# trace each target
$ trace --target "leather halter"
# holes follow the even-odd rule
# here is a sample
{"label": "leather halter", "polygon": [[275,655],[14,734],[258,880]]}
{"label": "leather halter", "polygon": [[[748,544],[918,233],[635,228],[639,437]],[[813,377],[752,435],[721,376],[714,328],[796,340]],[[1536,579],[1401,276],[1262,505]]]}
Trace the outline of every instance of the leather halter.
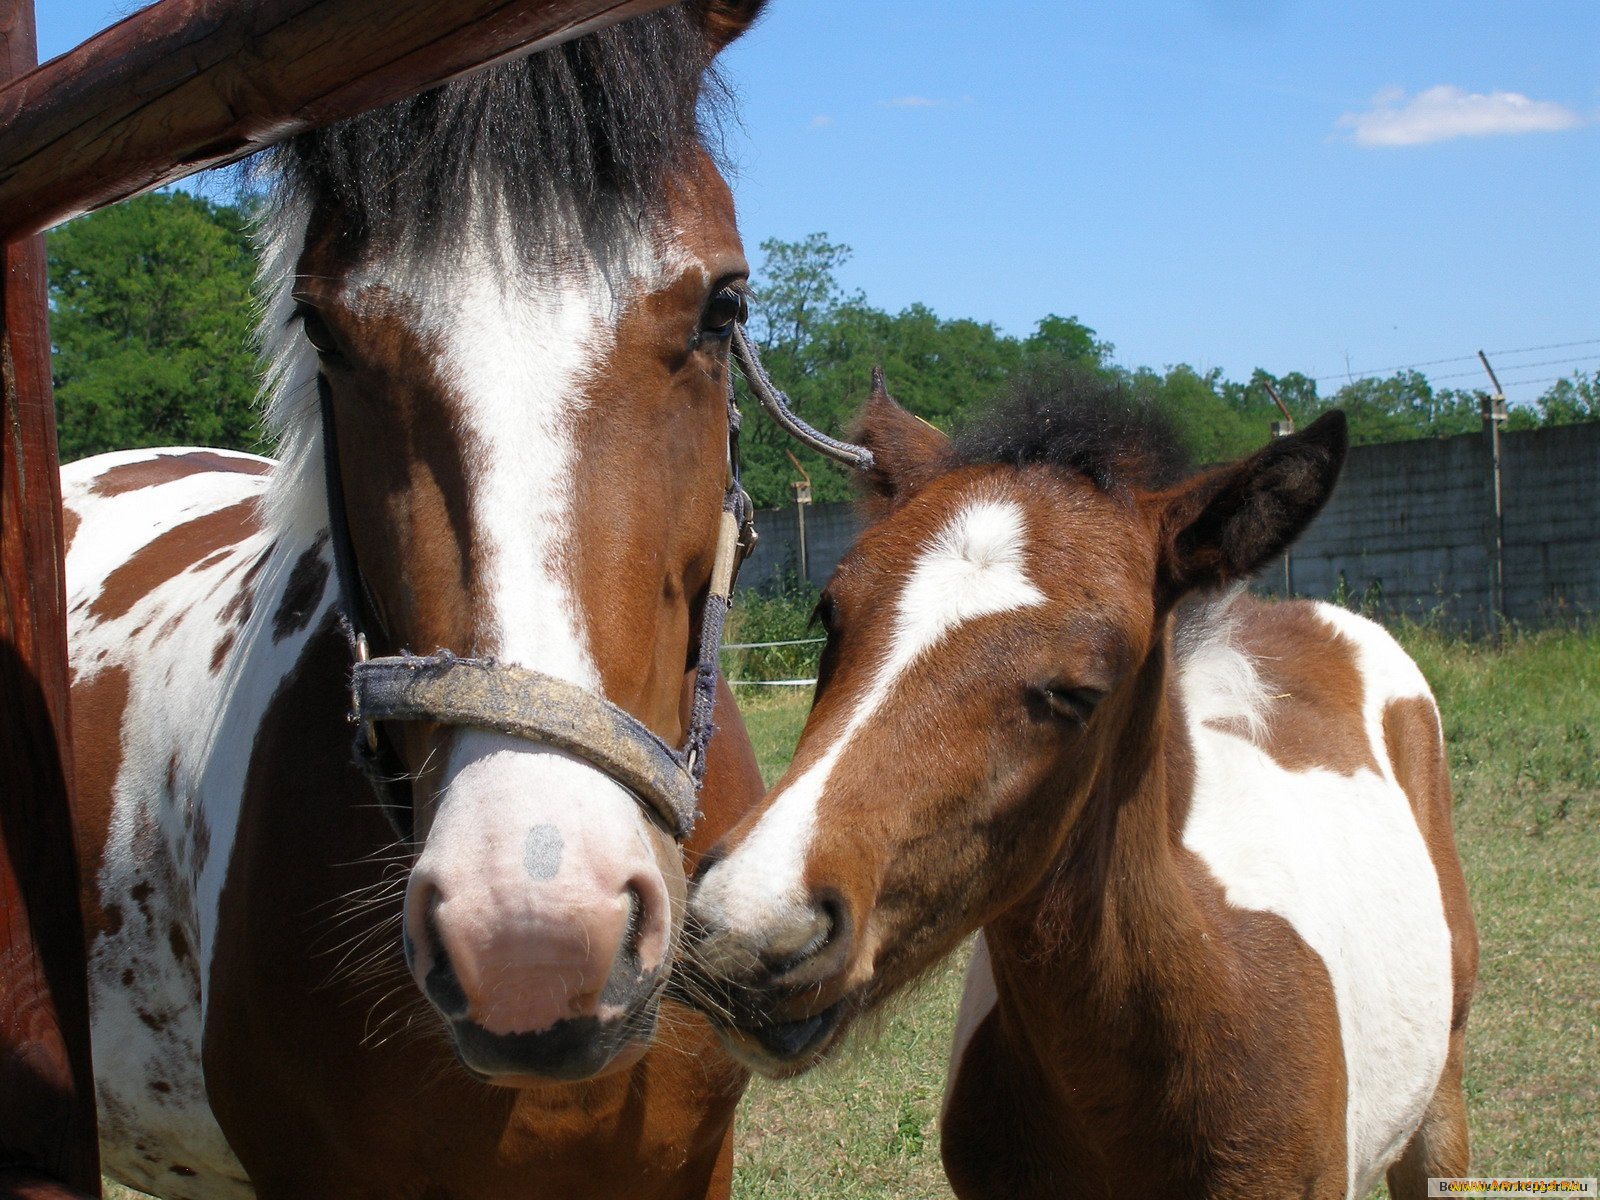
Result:
{"label": "leather halter", "polygon": [[[633,793],[653,819],[682,842],[698,819],[698,796],[715,727],[712,720],[721,636],[738,568],[755,546],[753,507],[740,482],[740,416],[729,371],[727,480],[711,577],[703,605],[689,726],[683,747],[675,750],[630,714],[593,692],[535,670],[487,659],[462,658],[443,648],[425,657],[406,653],[370,658],[367,619],[382,629],[381,617],[354,555],[340,470],[331,391],[324,377],[318,377],[331,548],[343,626],[353,655],[350,720],[359,726],[354,753],[397,832],[409,841],[414,829],[409,773],[378,722],[410,720],[491,730],[555,748],[584,759]],[[730,350],[764,409],[794,438],[858,470],[872,466],[868,450],[827,437],[794,416],[783,394],[773,387],[741,325],[734,324]]]}

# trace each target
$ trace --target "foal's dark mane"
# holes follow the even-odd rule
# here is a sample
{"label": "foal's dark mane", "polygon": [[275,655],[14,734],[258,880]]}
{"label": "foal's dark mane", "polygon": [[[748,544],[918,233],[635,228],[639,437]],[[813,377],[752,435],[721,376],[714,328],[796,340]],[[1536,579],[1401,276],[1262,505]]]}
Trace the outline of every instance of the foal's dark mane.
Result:
{"label": "foal's dark mane", "polygon": [[956,464],[1049,465],[1083,474],[1105,492],[1120,492],[1130,488],[1157,490],[1173,485],[1191,471],[1190,453],[1172,421],[1149,400],[1131,393],[1125,386],[1079,365],[1057,362],[1026,367],[1012,376],[1006,388],[954,438]]}
{"label": "foal's dark mane", "polygon": [[350,215],[357,238],[421,251],[450,245],[451,234],[463,228],[474,203],[473,186],[494,188],[503,196],[520,246],[602,244],[623,225],[637,225],[660,210],[665,176],[685,163],[699,145],[703,118],[714,123],[726,103],[727,90],[710,66],[710,53],[700,25],[680,5],[632,19],[329,127],[297,136],[269,152],[268,162],[294,197],[315,213],[336,205]]}

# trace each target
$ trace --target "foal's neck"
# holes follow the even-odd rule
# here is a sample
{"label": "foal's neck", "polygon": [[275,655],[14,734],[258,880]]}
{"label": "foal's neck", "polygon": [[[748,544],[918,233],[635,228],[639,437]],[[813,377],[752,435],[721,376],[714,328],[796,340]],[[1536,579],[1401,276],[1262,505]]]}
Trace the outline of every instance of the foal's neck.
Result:
{"label": "foal's neck", "polygon": [[1039,888],[986,929],[1001,1006],[1013,1033],[1031,1042],[1044,1061],[1062,1064],[1071,1074],[1113,1080],[1129,1058],[1182,1052],[1193,1039],[1203,1039],[1204,998],[1228,972],[1217,960],[1227,951],[1215,928],[1202,870],[1180,845],[1193,761],[1172,672],[1169,644],[1162,643],[1142,666],[1131,709],[1104,753],[1090,793],[1054,865]]}

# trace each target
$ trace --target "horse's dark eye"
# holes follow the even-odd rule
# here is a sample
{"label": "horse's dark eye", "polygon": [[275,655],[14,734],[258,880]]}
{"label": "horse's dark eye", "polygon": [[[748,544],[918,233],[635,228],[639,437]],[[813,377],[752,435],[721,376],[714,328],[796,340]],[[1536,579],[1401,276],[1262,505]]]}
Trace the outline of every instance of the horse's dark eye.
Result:
{"label": "horse's dark eye", "polygon": [[307,305],[301,305],[298,312],[306,338],[321,356],[331,358],[341,357],[337,340],[321,314],[315,309]]}
{"label": "horse's dark eye", "polygon": [[713,294],[701,318],[701,331],[705,336],[724,338],[730,336],[735,322],[744,322],[749,314],[745,292],[730,286],[721,288]]}
{"label": "horse's dark eye", "polygon": [[1029,709],[1038,717],[1048,717],[1081,727],[1087,724],[1095,709],[1104,697],[1104,693],[1096,688],[1048,685],[1028,689]]}

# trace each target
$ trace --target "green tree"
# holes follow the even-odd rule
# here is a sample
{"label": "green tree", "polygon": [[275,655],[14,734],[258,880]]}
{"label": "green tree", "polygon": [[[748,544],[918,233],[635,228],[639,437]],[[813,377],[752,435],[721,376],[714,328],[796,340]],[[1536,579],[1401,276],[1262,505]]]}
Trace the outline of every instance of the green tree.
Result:
{"label": "green tree", "polygon": [[1402,441],[1476,431],[1480,426],[1477,397],[1472,393],[1447,389],[1436,391],[1422,372],[1407,369],[1386,377],[1358,379],[1344,385],[1324,405],[1343,409],[1350,420],[1351,443],[1356,445]]}
{"label": "green tree", "polygon": [[[1242,412],[1238,385],[1228,385],[1218,368],[1203,374],[1186,364],[1169,367],[1163,375],[1145,367],[1123,375],[1126,385],[1134,395],[1154,405],[1172,420],[1197,464],[1209,464],[1233,459],[1260,447],[1268,439],[1269,423],[1264,410]],[[1277,415],[1268,398],[1266,405]]]}
{"label": "green tree", "polygon": [[1076,316],[1065,318],[1055,314],[1050,314],[1037,322],[1035,331],[1021,343],[1023,352],[1030,357],[1043,354],[1053,355],[1065,360],[1102,369],[1108,367],[1115,349],[1110,342],[1100,340],[1095,330],[1080,322]]}
{"label": "green tree", "polygon": [[[957,425],[971,407],[994,392],[1022,357],[1021,344],[984,322],[942,319],[925,305],[913,304],[895,315],[870,305],[861,294],[845,294],[834,273],[849,258],[850,248],[829,242],[825,234],[813,234],[798,242],[770,240],[762,244],[765,257],[755,277],[752,325],[774,383],[786,392],[796,413],[819,429],[837,435],[847,429],[868,392],[873,366],[883,366],[892,395],[912,411],[944,429]],[[746,422],[743,443],[744,484],[759,506],[777,506],[791,502],[790,483],[801,476],[789,459],[791,453],[811,479],[813,498],[819,502],[842,500],[852,495],[847,474],[832,462],[800,447],[766,420],[753,418]]]}
{"label": "green tree", "polygon": [[78,219],[51,233],[47,241],[54,381],[63,461],[112,449],[167,444],[195,444],[254,450],[262,438],[253,402],[258,383],[252,290],[255,258],[242,211],[182,193],[146,195]]}
{"label": "green tree", "polygon": [[1577,371],[1571,376],[1557,381],[1535,402],[1542,425],[1553,426],[1600,420],[1600,372]]}
{"label": "green tree", "polygon": [[829,242],[825,233],[818,232],[792,243],[771,237],[760,244],[764,256],[762,268],[752,288],[756,302],[752,315],[752,331],[764,354],[793,355],[804,347],[814,329],[846,301],[861,303],[861,296],[846,297],[837,281],[836,272],[849,260],[852,252],[848,246]]}

